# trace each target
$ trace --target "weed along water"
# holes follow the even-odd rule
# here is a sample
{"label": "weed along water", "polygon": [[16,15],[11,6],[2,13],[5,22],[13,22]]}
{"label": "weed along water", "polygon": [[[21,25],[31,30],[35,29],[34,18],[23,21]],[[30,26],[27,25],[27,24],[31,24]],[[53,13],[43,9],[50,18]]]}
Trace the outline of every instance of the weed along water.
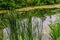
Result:
{"label": "weed along water", "polygon": [[[0,20],[1,22],[0,23],[2,27],[4,27],[4,29],[3,29],[3,36],[2,37],[3,37],[3,40],[50,40],[53,39],[51,36],[51,35],[54,35],[52,32],[53,30],[51,30],[51,27],[49,27],[51,25],[51,21],[54,20],[54,17],[51,16],[57,15],[57,13],[59,12],[59,9],[36,9],[36,10],[25,11],[25,12],[10,11],[8,13],[5,14],[2,14],[0,15],[1,18],[0,18],[1,20]],[[3,22],[3,23],[2,23]],[[52,33],[52,34],[51,33]],[[56,35],[55,36],[56,36]],[[59,36],[58,36],[59,37]],[[55,38],[54,39],[55,39]],[[56,39],[57,39],[57,38]]]}
{"label": "weed along water", "polygon": [[59,30],[60,26],[60,0],[0,0],[0,40],[60,40],[60,28]]}
{"label": "weed along water", "polygon": [[[32,22],[32,28],[32,32],[30,32],[33,34],[28,34],[30,33],[29,31],[30,29],[31,30],[30,28],[28,31],[27,27],[28,27],[28,19],[23,19],[21,22],[22,25],[20,30],[19,28],[18,31],[21,31],[19,30],[23,31],[24,31],[24,35],[22,33],[20,37],[22,37],[19,39],[23,39],[22,34],[24,37],[24,40],[26,39],[26,40],[30,39],[29,35],[32,35],[33,37],[33,39],[31,40],[35,40],[39,39],[39,38],[41,34],[42,26],[41,27],[42,23],[41,25],[41,19],[36,17],[32,17],[31,20],[32,20],[31,24]],[[8,40],[9,38],[10,33],[9,29],[11,28],[7,28],[3,29],[4,34],[3,32],[3,35],[4,37],[3,38],[4,40]],[[22,29],[23,29],[24,30],[22,30]],[[26,36],[26,37],[25,38],[25,36]]]}
{"label": "weed along water", "polygon": [[[48,25],[51,23],[49,22],[51,19],[49,16],[46,16],[46,19],[44,20],[44,22],[43,22],[43,29],[42,29],[42,20],[40,18],[37,18],[37,17],[33,17],[31,19],[32,22],[31,23],[32,23],[32,32],[31,32],[32,34],[29,34],[32,35],[33,39],[30,40],[40,40],[40,37],[41,37],[41,40],[50,40],[50,35],[49,34],[50,29]],[[18,28],[18,33],[19,31],[24,31],[24,33],[23,33],[24,35],[23,36],[24,36],[24,40],[28,40],[30,38],[28,34],[29,32],[27,31],[27,27],[28,27],[28,19],[24,19],[21,21],[21,27]],[[10,28],[8,27],[3,29],[3,40],[10,40],[9,36],[10,37]],[[20,40],[23,40],[22,33],[21,36],[19,36],[19,38]],[[21,28],[20,30],[19,28]],[[22,28],[24,29],[22,30]],[[51,17],[54,18],[54,17]],[[27,36],[25,37],[25,36]],[[43,30],[43,31],[42,30]],[[41,32],[42,31],[42,32]]]}

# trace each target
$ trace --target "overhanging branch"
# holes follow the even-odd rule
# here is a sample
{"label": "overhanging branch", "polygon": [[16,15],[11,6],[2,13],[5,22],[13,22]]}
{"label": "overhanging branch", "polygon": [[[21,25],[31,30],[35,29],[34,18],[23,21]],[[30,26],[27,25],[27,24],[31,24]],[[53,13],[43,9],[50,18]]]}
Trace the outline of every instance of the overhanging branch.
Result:
{"label": "overhanging branch", "polygon": [[[55,5],[50,5],[38,6],[33,6],[21,8],[19,9],[15,9],[15,11],[23,12],[26,11],[37,9],[47,9],[56,8],[60,8],[60,4],[53,4]],[[0,10],[0,15],[2,13],[6,13],[10,11],[11,10]]]}

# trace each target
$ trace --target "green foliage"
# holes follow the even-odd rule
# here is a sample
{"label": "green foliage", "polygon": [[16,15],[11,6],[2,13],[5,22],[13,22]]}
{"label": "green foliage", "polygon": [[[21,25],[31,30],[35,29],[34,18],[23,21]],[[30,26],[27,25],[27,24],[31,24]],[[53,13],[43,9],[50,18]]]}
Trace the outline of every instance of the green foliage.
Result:
{"label": "green foliage", "polygon": [[60,24],[59,23],[52,25],[50,25],[51,31],[51,35],[50,33],[52,40],[56,40],[60,37],[60,33],[59,35],[60,31],[59,27],[60,29]]}
{"label": "green foliage", "polygon": [[[12,13],[13,15],[17,15],[15,17],[18,20],[19,19],[21,20],[21,19],[29,18],[30,16],[39,17],[45,19],[45,16],[49,15],[50,16],[50,15],[54,15],[56,12],[53,12],[53,10],[56,10],[56,9],[53,9],[53,10],[52,9],[36,9],[36,10],[30,10],[30,11],[26,11],[26,12],[16,12],[14,11],[14,13]],[[9,15],[11,15],[11,13],[10,12],[6,14],[0,14],[0,25],[1,26],[0,29],[5,28],[5,27],[8,27],[9,24],[9,21],[8,20],[10,16]],[[52,11],[51,10],[52,10]],[[17,17],[16,17],[17,16]],[[12,17],[11,18],[12,18]],[[8,24],[8,25],[7,25]]]}
{"label": "green foliage", "polygon": [[31,6],[42,5],[46,5],[53,4],[60,3],[60,0],[0,0],[0,9],[10,9],[8,10],[18,8],[29,6]]}
{"label": "green foliage", "polygon": [[[41,19],[45,19],[46,14],[47,15],[51,15],[56,13],[51,11],[53,9],[35,9],[37,10],[32,10],[24,12],[19,12],[13,11],[9,11],[9,13],[5,14],[0,14],[0,27],[1,25],[0,29],[2,29],[6,27],[10,27],[11,29],[11,40],[15,40],[14,39],[18,40],[18,35],[21,36],[22,40],[33,40],[34,36],[32,36],[32,24],[31,26],[32,22],[31,24],[31,18],[32,16],[36,17],[40,17]],[[28,29],[26,26],[27,32],[26,34],[25,32],[24,26],[25,27],[24,25],[23,27],[21,23],[18,22],[20,22],[24,19],[27,19],[25,18],[29,19],[28,24]],[[39,40],[41,40],[41,36],[40,35]],[[18,28],[19,30],[17,33]],[[53,10],[55,10],[54,8]],[[24,35],[25,35],[25,36],[24,37]]]}
{"label": "green foliage", "polygon": [[60,19],[59,21],[60,18],[58,18],[59,16],[57,14],[57,18],[55,22],[53,24],[52,22],[50,26],[49,24],[50,30],[51,28],[50,32],[51,40],[60,40],[60,21],[59,23]]}
{"label": "green foliage", "polygon": [[[51,12],[52,9],[36,9],[36,10],[30,10],[30,11],[26,11],[26,12],[16,12],[14,11],[14,12],[11,11],[8,13],[7,14],[0,14],[0,28],[2,30],[3,28],[5,28],[5,27],[10,27],[11,30],[10,40],[14,40],[15,39],[15,40],[18,40],[18,35],[21,36],[22,40],[33,40],[34,36],[32,35],[32,23],[31,23],[31,18],[32,16],[35,16],[35,17],[40,17],[41,19],[45,19],[45,17],[46,15],[49,15],[49,16],[55,14],[55,12]],[[56,4],[56,3],[60,3],[60,0],[0,0],[0,11],[2,9],[3,10],[3,9],[7,9],[10,10],[11,9],[12,10],[12,9],[16,9],[17,8],[27,7],[27,6],[39,6],[39,5],[49,5],[49,4]],[[55,28],[51,28],[52,29],[52,32],[51,32],[53,35],[51,35],[52,37],[55,40],[56,39],[58,40],[60,38],[60,35],[57,32],[60,29],[56,29],[57,27],[60,28],[59,26],[60,26],[60,24],[59,23],[54,26]],[[24,28],[25,26],[23,27],[22,24],[18,22],[21,22],[23,19],[28,18],[30,20],[28,21],[28,27],[25,28],[27,29],[27,33],[26,33]],[[39,37],[39,40],[41,40],[41,36]],[[54,8],[53,10],[55,10]],[[17,32],[17,30],[19,31]],[[54,34],[53,32],[55,32]],[[56,30],[56,31],[53,30]],[[58,34],[56,35],[56,34]],[[50,25],[51,26],[51,25]],[[56,26],[57,25],[57,26]],[[19,29],[19,30],[18,30]],[[60,33],[60,32],[59,32]],[[58,37],[58,38],[57,38]]]}
{"label": "green foliage", "polygon": [[8,17],[7,16],[9,15],[5,14],[0,14],[0,30],[1,30],[9,25],[9,23],[7,19]]}

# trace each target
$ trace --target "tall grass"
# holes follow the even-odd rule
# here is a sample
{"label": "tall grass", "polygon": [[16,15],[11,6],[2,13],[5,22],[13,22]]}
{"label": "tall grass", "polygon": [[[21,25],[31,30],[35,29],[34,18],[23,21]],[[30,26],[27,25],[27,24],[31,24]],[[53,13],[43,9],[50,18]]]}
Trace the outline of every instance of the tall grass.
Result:
{"label": "tall grass", "polygon": [[51,40],[60,40],[60,24],[58,20],[60,19],[57,19],[54,23],[54,25],[51,21],[51,24],[49,26],[51,30],[50,31]]}
{"label": "tall grass", "polygon": [[[8,18],[9,24],[11,30],[10,31],[10,40],[36,40],[33,38],[37,35],[33,36],[33,34],[36,34],[32,32],[34,32],[32,29],[32,16],[28,16],[28,18],[23,18],[24,15],[22,13],[22,15],[18,13],[14,12],[10,12],[12,13],[8,14]],[[38,36],[37,40],[41,40],[41,36]],[[24,20],[26,20],[24,19],[29,19],[25,22],[22,21]],[[37,29],[38,25],[37,23],[36,27]],[[27,21],[27,25],[26,23]],[[39,33],[38,35],[40,35]],[[21,16],[20,17],[20,15],[21,15]]]}
{"label": "tall grass", "polygon": [[[3,14],[1,16],[4,16],[4,17],[2,17],[3,20],[0,21],[1,23],[5,24],[3,26],[10,27],[10,40],[41,40],[42,37],[42,27],[43,27],[43,21],[44,21],[44,17],[41,17],[41,19],[43,19],[41,22],[41,24],[39,24],[39,22],[37,22],[36,23],[34,22],[34,24],[35,25],[34,28],[32,27],[33,24],[32,23],[33,21],[32,21],[32,15],[33,17],[37,17],[38,18],[39,17],[40,18],[40,16],[43,16],[44,13],[43,11],[39,11],[37,10],[37,12],[34,11],[24,12],[23,13],[21,12],[12,11],[7,14],[6,15],[5,14],[3,15]],[[42,12],[41,15],[40,15],[40,12]],[[35,19],[34,20],[39,21]],[[6,20],[4,18],[6,18]],[[27,20],[25,21],[25,19]],[[38,26],[38,24],[40,25]],[[39,29],[39,28],[41,28]],[[36,30],[38,30],[36,31]],[[37,13],[38,13],[38,14]],[[5,16],[4,15],[5,15]],[[2,22],[1,22],[2,21]],[[40,29],[41,29],[41,30]],[[38,32],[37,32],[38,31]]]}

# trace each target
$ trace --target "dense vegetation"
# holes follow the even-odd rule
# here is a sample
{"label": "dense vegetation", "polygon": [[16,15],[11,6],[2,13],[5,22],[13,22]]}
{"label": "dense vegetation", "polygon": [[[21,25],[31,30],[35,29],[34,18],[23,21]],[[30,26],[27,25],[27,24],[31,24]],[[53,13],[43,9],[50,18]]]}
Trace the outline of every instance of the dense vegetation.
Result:
{"label": "dense vegetation", "polygon": [[25,7],[30,6],[35,6],[44,5],[55,4],[60,3],[60,0],[0,0],[0,9],[12,9]]}
{"label": "dense vegetation", "polygon": [[51,31],[50,32],[51,40],[60,40],[60,14],[58,14],[56,15],[56,19],[53,23],[51,20],[51,23],[49,27],[50,27]]}
{"label": "dense vegetation", "polygon": [[[11,11],[12,9],[16,9],[16,8],[28,7],[28,6],[40,6],[41,5],[59,4],[60,3],[60,0],[0,0],[0,10],[6,9],[6,10],[8,9],[8,10],[10,10],[9,13],[6,14],[0,14],[0,30],[2,30],[3,28],[10,27],[11,30],[10,40],[14,40],[15,39],[15,40],[19,40],[18,35],[21,36],[22,40],[33,40],[34,38],[33,34],[32,34],[32,23],[31,23],[31,19],[34,16],[34,17],[38,17],[41,18],[43,20],[42,22],[44,21],[47,15],[49,15],[50,16],[56,13],[56,12],[60,12],[60,9],[58,10],[56,8],[53,8],[53,9],[35,9],[35,10],[30,10],[25,12],[16,12],[16,11]],[[28,27],[26,28],[28,30],[25,32],[24,26],[25,27],[25,24],[23,25],[20,23],[19,22],[21,22],[21,20],[26,19],[27,18],[28,19]],[[56,38],[56,34],[54,35],[54,32],[52,32],[53,30],[51,30],[52,35],[54,36],[54,38],[52,37],[53,40],[55,40],[56,39],[57,40],[57,38]],[[57,27],[58,26],[59,29],[60,24],[58,23],[57,26],[54,24],[55,26],[54,27],[56,26]],[[38,37],[38,40],[41,40],[41,36]],[[17,30],[19,29],[18,33],[17,33]],[[53,25],[50,25],[50,26],[53,26]],[[57,33],[58,30],[56,32]],[[2,38],[0,38],[2,40]],[[22,27],[20,28],[20,27]],[[20,30],[20,29],[22,29]],[[35,36],[37,36],[35,35]],[[42,24],[43,24],[43,23]],[[42,26],[43,27],[43,26]],[[55,29],[54,29],[55,30]],[[27,32],[27,33],[26,33]],[[60,32],[59,32],[60,33]],[[58,36],[57,36],[58,37]],[[59,36],[60,37],[60,36]]]}
{"label": "dense vegetation", "polygon": [[[38,17],[41,18],[44,21],[47,15],[51,16],[50,15],[56,14],[56,12],[53,12],[53,10],[56,10],[56,9],[54,9],[52,10],[52,9],[36,9],[36,10],[31,10],[26,12],[16,12],[16,11],[11,11],[8,13],[7,14],[0,14],[0,28],[2,30],[3,28],[10,27],[11,28],[11,35],[10,38],[11,40],[13,40],[15,39],[18,40],[18,35],[21,36],[22,40],[33,40],[34,39],[34,36],[32,36],[33,35],[31,30],[32,30],[31,19],[34,16],[34,17]],[[28,28],[26,28],[27,29],[27,34],[23,34],[26,33],[25,31],[24,31],[25,29],[24,28],[25,26],[24,26],[20,23],[21,20],[23,20],[23,19],[28,19],[29,21],[27,21],[28,22]],[[40,35],[38,39],[41,40],[41,36]],[[20,30],[20,27],[23,27],[21,28],[22,30]],[[19,29],[19,32],[17,33],[17,31]],[[26,36],[23,35],[26,35]],[[28,36],[26,37],[26,36]],[[25,24],[24,25],[25,25]],[[37,26],[36,26],[37,27]]]}

